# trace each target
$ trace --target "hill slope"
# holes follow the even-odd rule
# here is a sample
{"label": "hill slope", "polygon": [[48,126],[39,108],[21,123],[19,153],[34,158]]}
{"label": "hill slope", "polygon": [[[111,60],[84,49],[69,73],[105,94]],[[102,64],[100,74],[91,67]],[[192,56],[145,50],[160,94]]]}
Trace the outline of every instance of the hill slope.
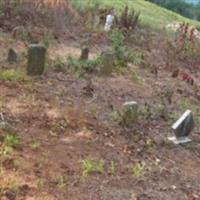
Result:
{"label": "hill slope", "polygon": [[160,29],[164,26],[170,23],[177,21],[184,21],[188,22],[198,28],[200,28],[200,22],[188,19],[184,17],[180,16],[180,15],[166,9],[160,7],[152,3],[148,2],[144,0],[83,0],[72,0],[73,4],[76,8],[81,10],[91,8],[98,4],[102,7],[108,6],[113,7],[118,11],[120,11],[126,5],[130,6],[129,7],[141,12],[141,20],[142,24],[147,25],[153,28]]}

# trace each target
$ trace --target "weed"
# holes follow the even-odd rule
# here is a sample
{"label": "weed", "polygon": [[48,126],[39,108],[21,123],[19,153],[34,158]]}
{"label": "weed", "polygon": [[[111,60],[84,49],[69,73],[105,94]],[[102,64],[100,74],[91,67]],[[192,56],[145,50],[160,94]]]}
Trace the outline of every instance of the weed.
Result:
{"label": "weed", "polygon": [[132,76],[132,80],[137,83],[143,83],[143,79],[135,72],[133,72]]}
{"label": "weed", "polygon": [[114,161],[111,161],[110,166],[110,173],[113,174],[115,173],[115,165]]}
{"label": "weed", "polygon": [[35,140],[31,141],[30,145],[29,143],[30,148],[34,150],[39,148],[41,145],[42,144],[38,141]]}
{"label": "weed", "polygon": [[18,136],[17,135],[13,135],[9,134],[5,136],[4,139],[4,145],[8,147],[14,148],[18,146],[20,141],[19,140]]}
{"label": "weed", "polygon": [[16,70],[10,69],[12,70],[1,70],[0,73],[0,80],[7,81],[28,81],[29,79],[27,75],[25,74],[26,73],[20,70]]}
{"label": "weed", "polygon": [[120,123],[122,119],[120,113],[118,111],[114,111],[110,113],[110,118],[114,121]]}
{"label": "weed", "polygon": [[44,167],[44,164],[45,166],[48,162],[48,156],[45,152],[44,154],[41,155],[43,156],[41,156],[36,164],[38,168],[40,168]]}
{"label": "weed", "polygon": [[56,71],[61,71],[65,72],[66,70],[65,66],[66,66],[65,62],[66,61],[61,58],[61,57],[57,57],[54,61],[54,67]]}
{"label": "weed", "polygon": [[9,154],[13,151],[13,148],[3,145],[2,146],[0,149],[0,155],[5,156]]}
{"label": "weed", "polygon": [[104,171],[104,161],[100,160],[101,161],[95,161],[97,162],[87,159],[86,160],[82,160],[83,176],[86,176],[92,173],[101,173],[101,175]]}
{"label": "weed", "polygon": [[130,169],[133,175],[134,176],[138,178],[139,177],[144,173],[145,167],[145,163],[138,163],[136,164],[131,166]]}
{"label": "weed", "polygon": [[38,189],[40,189],[44,188],[45,184],[46,184],[46,180],[42,178],[40,178],[36,181],[36,185]]}
{"label": "weed", "polygon": [[23,94],[19,96],[19,101],[21,101],[25,103],[32,104],[34,104],[36,102],[36,98],[34,94],[29,94],[23,93]]}
{"label": "weed", "polygon": [[60,189],[64,188],[67,184],[67,180],[66,176],[63,176],[61,175],[57,177],[56,180],[57,185]]}

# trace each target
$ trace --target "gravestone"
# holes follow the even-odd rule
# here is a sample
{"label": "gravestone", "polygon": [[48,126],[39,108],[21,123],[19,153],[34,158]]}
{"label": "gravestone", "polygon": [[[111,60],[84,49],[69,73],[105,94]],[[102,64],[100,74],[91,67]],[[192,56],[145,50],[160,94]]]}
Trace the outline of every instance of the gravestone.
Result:
{"label": "gravestone", "polygon": [[29,46],[28,53],[28,59],[27,74],[30,75],[41,75],[44,71],[45,66],[46,52],[46,47],[42,45],[38,44],[32,44]]}
{"label": "gravestone", "polygon": [[8,52],[8,53],[7,61],[10,63],[18,62],[17,61],[17,54],[14,49],[10,48]]}
{"label": "gravestone", "polygon": [[111,51],[105,51],[101,53],[100,62],[100,74],[107,76],[110,76],[112,74],[115,63],[115,54]]}
{"label": "gravestone", "polygon": [[89,56],[89,48],[88,47],[84,47],[83,49],[82,47],[81,53],[80,60],[88,60]]}
{"label": "gravestone", "polygon": [[173,142],[173,143],[177,144],[181,144],[191,142],[191,139],[189,138],[188,137],[191,132],[194,128],[194,122],[193,115],[191,110],[186,110],[184,114],[172,125],[172,129],[174,133],[174,136],[169,138],[167,138]]}
{"label": "gravestone", "polygon": [[111,13],[106,16],[106,21],[104,26],[104,30],[108,32],[108,30],[109,32],[111,28],[113,23],[114,17]]}
{"label": "gravestone", "polygon": [[138,103],[135,101],[129,101],[131,102],[126,102],[123,104],[122,117],[122,123],[125,125],[129,125],[137,121],[138,119]]}

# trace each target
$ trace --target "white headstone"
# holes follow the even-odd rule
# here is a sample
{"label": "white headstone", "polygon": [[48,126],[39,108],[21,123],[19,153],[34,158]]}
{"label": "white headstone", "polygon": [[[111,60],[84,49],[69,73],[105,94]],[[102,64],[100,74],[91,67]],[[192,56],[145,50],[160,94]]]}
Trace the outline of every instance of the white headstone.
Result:
{"label": "white headstone", "polygon": [[105,31],[110,31],[112,24],[113,24],[114,16],[110,14],[109,13],[106,17],[106,22],[104,28]]}

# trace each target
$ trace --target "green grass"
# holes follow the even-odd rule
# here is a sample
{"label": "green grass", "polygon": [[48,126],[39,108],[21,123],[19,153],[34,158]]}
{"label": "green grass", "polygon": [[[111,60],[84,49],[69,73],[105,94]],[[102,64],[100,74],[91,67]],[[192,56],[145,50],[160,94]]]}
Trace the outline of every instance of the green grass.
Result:
{"label": "green grass", "polygon": [[160,7],[152,3],[148,2],[144,0],[72,0],[74,7],[78,9],[79,10],[90,10],[94,9],[97,5],[101,7],[114,7],[117,12],[121,11],[127,4],[129,7],[141,12],[140,20],[142,25],[145,25],[155,29],[161,29],[168,24],[171,23],[179,21],[180,22],[188,22],[192,25],[199,29],[200,29],[200,22],[193,20],[191,20],[181,16],[180,15],[166,9]]}
{"label": "green grass", "polygon": [[6,146],[14,148],[15,147],[18,145],[19,145],[19,138],[15,135],[14,135],[9,134],[5,136],[4,141],[4,142]]}
{"label": "green grass", "polygon": [[92,173],[96,173],[94,172],[102,174],[104,171],[104,161],[100,160],[101,161],[95,161],[87,159],[86,160],[82,160],[82,166],[83,172],[83,176],[86,176]]}
{"label": "green grass", "polygon": [[8,70],[0,70],[0,80],[7,81],[27,81],[29,79],[27,75],[26,75],[24,71],[20,70],[16,70],[10,69]]}

